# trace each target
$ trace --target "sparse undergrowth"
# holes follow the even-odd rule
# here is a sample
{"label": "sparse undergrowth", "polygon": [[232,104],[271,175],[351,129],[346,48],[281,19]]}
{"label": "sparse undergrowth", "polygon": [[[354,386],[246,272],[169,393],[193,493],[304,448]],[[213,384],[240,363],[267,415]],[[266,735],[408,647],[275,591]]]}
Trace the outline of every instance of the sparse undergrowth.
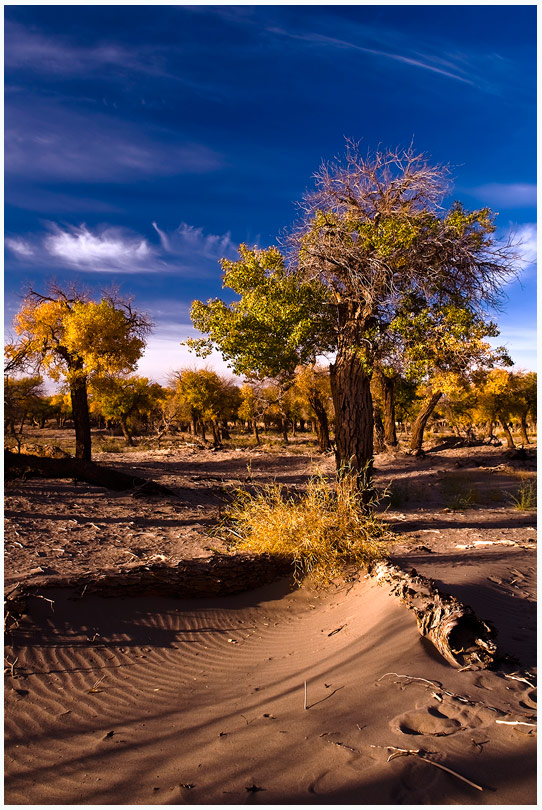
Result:
{"label": "sparse undergrowth", "polygon": [[521,482],[516,492],[507,494],[514,508],[522,511],[533,510],[537,509],[537,488],[536,479],[527,477],[523,477]]}
{"label": "sparse undergrowth", "polygon": [[324,586],[343,573],[348,564],[364,566],[383,557],[388,543],[395,539],[385,522],[376,517],[373,510],[375,503],[364,505],[362,492],[356,488],[353,477],[346,475],[339,480],[336,491],[332,490],[328,481],[319,473],[310,479],[305,493],[300,497],[288,496],[282,486],[275,484],[263,487],[254,494],[238,489],[219,532],[228,535],[227,543],[237,550],[291,557],[294,562],[294,575],[297,582],[308,576],[315,586]]}

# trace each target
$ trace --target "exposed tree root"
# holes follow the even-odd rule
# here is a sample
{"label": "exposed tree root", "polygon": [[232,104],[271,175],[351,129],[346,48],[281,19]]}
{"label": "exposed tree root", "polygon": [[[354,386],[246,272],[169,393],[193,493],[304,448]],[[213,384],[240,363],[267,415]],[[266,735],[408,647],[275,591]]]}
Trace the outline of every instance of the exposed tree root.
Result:
{"label": "exposed tree root", "polygon": [[174,492],[166,487],[135,475],[126,473],[88,461],[71,458],[47,458],[38,456],[12,453],[6,450],[4,454],[6,480],[34,477],[47,478],[72,479],[118,491],[125,491],[132,490],[134,495],[158,495],[176,497]]}
{"label": "exposed tree root", "polygon": [[404,604],[415,613],[418,629],[421,635],[428,638],[451,665],[458,668],[470,667],[486,669],[494,663],[497,650],[495,642],[496,630],[489,624],[478,618],[470,607],[459,602],[455,597],[438,591],[431,580],[418,574],[414,568],[407,573],[388,561],[382,561],[372,566],[371,573],[379,583],[388,583],[391,587],[391,592],[399,597]]}

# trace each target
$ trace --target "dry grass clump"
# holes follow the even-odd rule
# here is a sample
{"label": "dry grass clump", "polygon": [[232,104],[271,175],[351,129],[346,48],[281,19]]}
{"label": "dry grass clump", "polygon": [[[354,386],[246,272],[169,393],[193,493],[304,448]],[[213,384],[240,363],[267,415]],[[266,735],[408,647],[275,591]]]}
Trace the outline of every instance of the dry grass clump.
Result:
{"label": "dry grass clump", "polygon": [[386,543],[395,538],[385,523],[373,515],[374,504],[364,505],[362,492],[356,487],[354,476],[346,475],[340,478],[335,492],[320,473],[309,480],[306,492],[301,496],[288,496],[281,485],[275,484],[262,487],[254,495],[244,490],[237,490],[235,500],[228,509],[222,529],[228,532],[230,546],[242,551],[291,557],[294,562],[294,575],[297,582],[308,576],[316,586],[327,585],[350,564],[364,566],[384,556]]}

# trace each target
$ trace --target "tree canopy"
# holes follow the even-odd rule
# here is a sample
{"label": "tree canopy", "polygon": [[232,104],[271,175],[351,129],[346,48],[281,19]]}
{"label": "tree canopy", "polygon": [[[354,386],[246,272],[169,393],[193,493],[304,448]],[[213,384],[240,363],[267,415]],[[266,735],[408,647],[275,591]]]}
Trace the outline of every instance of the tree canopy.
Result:
{"label": "tree canopy", "polygon": [[9,368],[31,368],[42,371],[55,381],[66,380],[70,390],[76,435],[76,458],[91,459],[91,445],[87,390],[87,380],[92,377],[133,370],[145,345],[145,338],[151,327],[149,320],[133,310],[129,301],[123,301],[115,293],[105,295],[97,302],[75,288],[68,291],[53,286],[46,296],[30,289],[13,323],[17,339],[5,347]]}
{"label": "tree canopy", "polygon": [[222,260],[223,286],[233,291],[239,297],[230,304],[215,298],[205,303],[197,300],[192,303],[191,316],[194,326],[208,338],[190,339],[185,342],[201,356],[209,355],[213,345],[217,346],[236,374],[263,379],[267,377],[292,380],[296,367],[313,359],[319,353],[332,347],[334,342],[332,316],[326,304],[326,291],[319,281],[304,278],[286,265],[284,257],[276,246],[265,249],[250,248],[243,244],[239,248],[240,259],[236,261]]}

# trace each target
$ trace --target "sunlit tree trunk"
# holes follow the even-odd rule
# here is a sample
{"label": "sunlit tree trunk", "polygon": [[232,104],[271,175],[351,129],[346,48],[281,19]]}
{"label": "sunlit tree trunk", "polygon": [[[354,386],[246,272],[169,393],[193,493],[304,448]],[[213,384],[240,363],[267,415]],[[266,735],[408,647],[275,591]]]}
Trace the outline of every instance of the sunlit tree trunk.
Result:
{"label": "sunlit tree trunk", "polygon": [[500,419],[502,429],[504,431],[507,443],[507,447],[510,449],[514,449],[515,445],[509,426],[505,418]]}
{"label": "sunlit tree trunk", "polygon": [[321,452],[329,452],[331,445],[329,431],[329,423],[326,410],[324,404],[316,392],[313,392],[310,397],[310,403],[316,417],[315,423],[317,436],[319,444],[319,448]]}
{"label": "sunlit tree trunk", "polygon": [[413,425],[410,444],[410,451],[417,453],[422,453],[423,437],[424,432],[427,422],[438,402],[442,396],[442,392],[437,391],[430,396],[423,404]]}
{"label": "sunlit tree trunk", "polygon": [[383,420],[384,440],[386,447],[397,447],[398,442],[397,440],[395,418],[395,382],[394,378],[390,377],[378,368],[374,370],[376,371],[381,388],[383,400]]}
{"label": "sunlit tree trunk", "polygon": [[339,473],[350,471],[357,476],[361,489],[371,477],[373,457],[373,411],[370,384],[371,379],[359,351],[353,348],[353,342],[347,339],[339,341],[335,362],[330,367],[330,380],[335,412],[335,430],[336,462]]}
{"label": "sunlit tree trunk", "polygon": [[133,440],[127,423],[127,419],[126,415],[121,415],[119,419],[121,427],[122,432],[125,440],[128,445],[133,446]]}

